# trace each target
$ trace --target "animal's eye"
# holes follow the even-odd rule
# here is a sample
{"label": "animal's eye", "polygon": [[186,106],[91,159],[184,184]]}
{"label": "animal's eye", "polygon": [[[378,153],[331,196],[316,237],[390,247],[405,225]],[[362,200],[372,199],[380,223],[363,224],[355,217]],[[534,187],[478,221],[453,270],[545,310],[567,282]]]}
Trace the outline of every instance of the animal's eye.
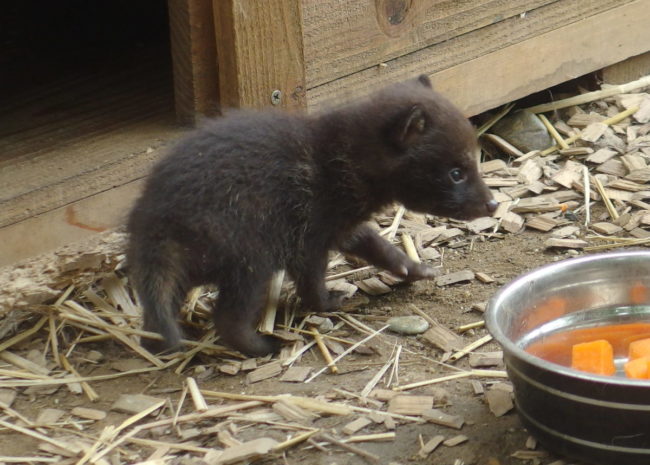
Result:
{"label": "animal's eye", "polygon": [[449,176],[451,178],[452,182],[457,183],[463,182],[466,178],[466,177],[462,170],[458,168],[455,168],[451,170],[450,169]]}

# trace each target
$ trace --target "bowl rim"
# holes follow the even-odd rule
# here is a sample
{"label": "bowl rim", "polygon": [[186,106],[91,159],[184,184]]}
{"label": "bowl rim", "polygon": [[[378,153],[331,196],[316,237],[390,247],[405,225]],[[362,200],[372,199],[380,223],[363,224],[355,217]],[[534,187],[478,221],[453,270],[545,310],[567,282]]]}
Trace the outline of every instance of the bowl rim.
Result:
{"label": "bowl rim", "polygon": [[622,386],[650,388],[650,380],[637,380],[614,376],[592,374],[580,371],[544,360],[527,352],[514,343],[501,329],[497,323],[495,310],[506,295],[514,291],[541,276],[552,272],[556,269],[579,266],[594,261],[609,260],[628,257],[644,257],[650,260],[650,251],[642,250],[630,250],[621,252],[611,252],[592,254],[580,257],[574,257],[543,265],[518,276],[500,288],[488,301],[485,312],[485,321],[488,331],[501,346],[506,354],[510,354],[527,363],[541,369],[573,378],[594,382],[602,382]]}

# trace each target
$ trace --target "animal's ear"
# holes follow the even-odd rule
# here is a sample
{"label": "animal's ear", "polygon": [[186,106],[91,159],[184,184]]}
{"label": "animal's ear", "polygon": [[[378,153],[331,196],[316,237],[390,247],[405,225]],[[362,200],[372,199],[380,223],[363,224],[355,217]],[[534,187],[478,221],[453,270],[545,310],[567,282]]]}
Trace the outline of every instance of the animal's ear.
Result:
{"label": "animal's ear", "polygon": [[398,136],[398,143],[403,146],[408,146],[418,139],[420,135],[424,133],[428,124],[428,120],[424,110],[418,103],[417,105],[412,106],[406,115],[400,122]]}
{"label": "animal's ear", "polygon": [[432,83],[429,77],[425,74],[421,74],[417,79],[418,82],[428,88],[431,89],[433,88]]}

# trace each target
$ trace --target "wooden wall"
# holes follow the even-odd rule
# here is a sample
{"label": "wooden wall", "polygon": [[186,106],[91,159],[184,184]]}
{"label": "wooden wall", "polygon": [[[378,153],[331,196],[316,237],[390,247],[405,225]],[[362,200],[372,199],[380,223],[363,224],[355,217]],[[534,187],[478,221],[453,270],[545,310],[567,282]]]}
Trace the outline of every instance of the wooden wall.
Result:
{"label": "wooden wall", "polygon": [[[168,85],[157,67],[139,74],[107,68],[108,72],[84,75],[76,81],[63,77],[37,89],[24,89],[26,97],[11,95],[16,112],[4,111],[0,118],[0,128],[11,129],[0,145],[9,148],[0,154],[0,266],[121,224],[150,165],[163,154],[165,145],[185,131],[173,123],[172,105],[181,124],[196,124],[202,117],[218,114],[221,108],[278,106],[312,112],[359,97],[385,84],[424,73],[469,116],[649,51],[650,47],[650,0],[168,0],[169,44],[162,44],[164,55],[172,57],[173,83]],[[634,60],[634,73],[642,73],[650,65],[647,56]],[[77,98],[78,82],[88,83],[83,102]],[[57,105],[68,105],[72,110],[54,118]],[[117,88],[111,76],[123,83]],[[77,133],[67,141],[67,132]],[[21,128],[23,119],[30,124]]]}

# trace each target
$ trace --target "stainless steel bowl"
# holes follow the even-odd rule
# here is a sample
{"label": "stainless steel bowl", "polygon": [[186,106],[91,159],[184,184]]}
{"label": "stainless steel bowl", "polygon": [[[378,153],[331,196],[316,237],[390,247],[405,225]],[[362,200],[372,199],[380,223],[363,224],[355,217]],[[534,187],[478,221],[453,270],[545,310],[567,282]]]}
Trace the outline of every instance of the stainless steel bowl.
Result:
{"label": "stainless steel bowl", "polygon": [[[489,302],[486,312],[486,324],[493,337],[503,346],[505,363],[514,388],[518,413],[530,432],[548,448],[558,453],[592,463],[607,465],[636,464],[650,465],[650,381],[628,379],[618,373],[614,376],[601,376],[578,371],[564,365],[570,355],[570,339],[586,332],[610,331],[612,325],[625,329],[640,328],[650,321],[650,284],[650,252],[634,251],[585,256],[548,265],[521,276],[502,288]],[[549,352],[556,363],[529,353],[527,347],[561,348]],[[615,344],[616,364],[620,372],[626,356],[626,347]],[[568,355],[562,347],[569,347]]]}

